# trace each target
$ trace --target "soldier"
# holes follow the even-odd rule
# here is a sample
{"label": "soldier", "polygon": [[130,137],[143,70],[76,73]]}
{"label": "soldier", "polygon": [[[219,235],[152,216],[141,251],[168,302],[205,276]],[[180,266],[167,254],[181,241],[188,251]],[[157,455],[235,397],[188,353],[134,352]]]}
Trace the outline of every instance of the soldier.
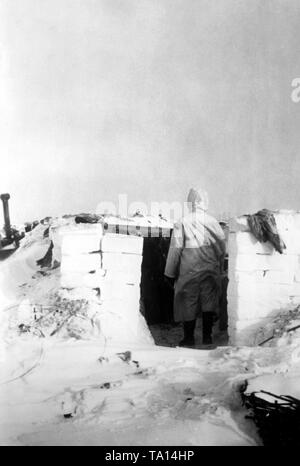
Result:
{"label": "soldier", "polygon": [[165,276],[175,287],[174,304],[174,321],[183,321],[184,331],[184,339],[178,344],[182,346],[193,347],[195,343],[194,333],[197,318],[202,312],[203,326],[203,344],[208,345],[212,344],[212,329],[214,320],[218,317],[221,286],[221,276],[225,255],[225,235],[217,220],[207,213],[208,205],[208,197],[206,192],[202,190],[191,189],[187,199],[190,213],[174,225],[165,271]]}

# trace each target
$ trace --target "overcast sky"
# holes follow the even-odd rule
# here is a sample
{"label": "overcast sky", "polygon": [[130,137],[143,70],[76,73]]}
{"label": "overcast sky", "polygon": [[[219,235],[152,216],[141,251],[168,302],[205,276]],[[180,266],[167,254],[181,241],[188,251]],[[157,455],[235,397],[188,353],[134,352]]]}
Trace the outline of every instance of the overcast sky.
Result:
{"label": "overcast sky", "polygon": [[249,213],[264,207],[300,209],[300,105],[291,101],[291,81],[300,75],[300,0],[0,0],[0,146],[1,154],[0,191],[11,193],[12,222],[16,222],[66,213],[94,212],[99,201],[116,201],[119,193],[127,193],[130,201],[183,201],[190,186],[203,185],[209,191],[212,213],[228,212],[232,214]]}

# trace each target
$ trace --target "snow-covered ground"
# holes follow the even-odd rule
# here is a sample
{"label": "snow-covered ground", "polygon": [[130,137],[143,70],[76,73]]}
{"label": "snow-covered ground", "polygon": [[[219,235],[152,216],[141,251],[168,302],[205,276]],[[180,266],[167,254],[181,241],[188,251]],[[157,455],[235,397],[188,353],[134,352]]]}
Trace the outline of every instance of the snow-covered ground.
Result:
{"label": "snow-covered ground", "polygon": [[101,320],[92,297],[81,301],[63,294],[59,287],[59,267],[40,269],[35,262],[45,255],[50,244],[46,225],[40,225],[23,240],[20,249],[11,257],[0,263],[0,322],[1,328],[0,363],[0,445],[188,445],[259,445],[261,441],[251,420],[244,419],[247,412],[241,402],[240,390],[247,379],[254,390],[264,389],[280,394],[300,395],[296,388],[300,386],[300,331],[284,333],[262,347],[254,348],[221,346],[212,351],[156,346],[141,326],[141,339],[120,338],[111,340],[101,333]]}

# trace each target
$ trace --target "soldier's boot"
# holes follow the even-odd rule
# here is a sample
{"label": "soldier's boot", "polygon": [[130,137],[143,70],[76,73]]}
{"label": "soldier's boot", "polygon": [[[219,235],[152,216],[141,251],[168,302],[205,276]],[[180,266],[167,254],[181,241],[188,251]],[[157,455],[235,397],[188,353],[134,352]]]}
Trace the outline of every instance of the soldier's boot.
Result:
{"label": "soldier's boot", "polygon": [[194,347],[195,343],[194,333],[196,324],[196,320],[191,320],[193,321],[189,321],[183,322],[184,334],[184,339],[180,341],[179,346],[184,347]]}
{"label": "soldier's boot", "polygon": [[202,336],[202,343],[205,345],[212,345],[213,343],[212,336],[212,332],[214,320],[214,313],[212,312],[204,312],[202,317],[203,321]]}

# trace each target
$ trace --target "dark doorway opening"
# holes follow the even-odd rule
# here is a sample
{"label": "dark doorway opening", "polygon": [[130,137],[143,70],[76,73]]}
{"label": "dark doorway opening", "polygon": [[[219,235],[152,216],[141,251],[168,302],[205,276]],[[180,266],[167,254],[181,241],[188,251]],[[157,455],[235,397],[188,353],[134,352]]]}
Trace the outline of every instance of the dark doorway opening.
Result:
{"label": "dark doorway opening", "polygon": [[[170,237],[145,237],[144,240],[142,270],[141,287],[141,309],[155,341],[157,345],[175,347],[182,338],[183,331],[181,323],[175,323],[173,317],[173,309],[174,291],[166,281],[164,277],[164,273],[168,251],[170,244]],[[219,346],[227,345],[228,338],[227,331],[228,320],[227,309],[227,293],[228,279],[227,275],[228,265],[228,258],[225,259],[225,272],[222,278],[222,290],[220,298],[220,308],[219,319],[214,328],[214,336],[215,343]],[[201,347],[202,335],[202,319],[198,318],[195,333],[196,340],[200,344],[196,344],[196,348]]]}
{"label": "dark doorway opening", "polygon": [[145,236],[144,240],[141,285],[141,295],[144,311],[144,315],[148,325],[159,324],[173,324],[173,305],[174,291],[165,280],[164,275],[165,265],[170,243],[170,238],[166,237],[154,238]]}

